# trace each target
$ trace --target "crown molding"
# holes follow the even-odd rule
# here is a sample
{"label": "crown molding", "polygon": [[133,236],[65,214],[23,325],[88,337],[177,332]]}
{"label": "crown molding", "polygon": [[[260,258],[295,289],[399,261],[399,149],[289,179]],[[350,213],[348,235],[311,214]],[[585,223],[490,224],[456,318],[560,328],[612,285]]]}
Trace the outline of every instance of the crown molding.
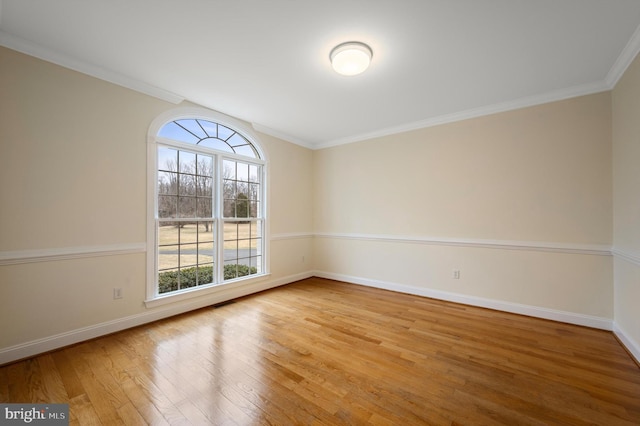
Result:
{"label": "crown molding", "polygon": [[88,63],[49,49],[1,30],[0,31],[0,45],[5,47],[43,60],[117,85],[175,104],[178,104],[185,100],[183,97],[116,72]]}
{"label": "crown molding", "polygon": [[254,130],[261,133],[295,144],[309,149],[316,149],[316,145],[293,136],[276,130],[262,125],[257,123],[251,123]]}
{"label": "crown molding", "polygon": [[529,96],[510,101],[503,102],[449,114],[434,117],[422,120],[385,128],[372,132],[328,141],[314,145],[314,149],[322,149],[376,138],[446,124],[490,115],[534,106],[602,92],[610,89],[604,81],[599,81],[552,91],[538,95]]}
{"label": "crown molding", "polygon": [[631,64],[640,51],[640,26],[638,26],[628,42],[609,71],[605,79],[605,83],[610,90],[614,88],[617,83]]}
{"label": "crown molding", "polygon": [[[466,110],[384,128],[374,131],[317,143],[313,143],[257,123],[252,123],[252,127],[259,132],[313,150],[328,148],[406,132],[524,108],[605,91],[613,89],[628,67],[640,51],[640,27],[639,25],[607,74],[604,80],[552,91],[538,95],[529,96],[513,100]],[[175,104],[183,102],[186,98],[108,69],[88,63],[49,49],[22,38],[0,30],[0,45],[5,47],[126,88]],[[0,13],[2,4],[0,0]]]}

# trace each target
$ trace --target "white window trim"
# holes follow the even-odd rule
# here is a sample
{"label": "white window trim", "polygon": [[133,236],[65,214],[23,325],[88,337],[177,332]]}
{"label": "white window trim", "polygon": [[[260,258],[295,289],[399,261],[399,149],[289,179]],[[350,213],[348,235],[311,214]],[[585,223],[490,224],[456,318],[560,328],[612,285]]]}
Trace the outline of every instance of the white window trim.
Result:
{"label": "white window trim", "polygon": [[[150,125],[147,137],[147,228],[146,295],[145,306],[149,308],[226,291],[232,288],[251,284],[266,280],[270,275],[270,243],[269,206],[268,158],[260,141],[251,128],[247,126],[240,121],[223,114],[202,108],[192,107],[179,107],[165,112],[157,117]],[[263,273],[257,276],[245,276],[223,283],[207,286],[191,288],[167,294],[157,294],[157,264],[158,254],[156,228],[157,202],[157,187],[156,182],[158,142],[162,143],[162,138],[157,136],[161,128],[167,123],[181,119],[200,119],[212,121],[226,126],[240,133],[252,143],[257,151],[260,158],[250,160],[262,165],[262,207],[264,234],[263,239],[263,261],[264,269]],[[236,160],[247,161],[247,157],[240,156],[225,152],[219,152],[218,157]],[[178,147],[182,146],[186,149],[193,150],[194,145],[173,141],[169,144]],[[222,218],[216,220],[221,223]]]}

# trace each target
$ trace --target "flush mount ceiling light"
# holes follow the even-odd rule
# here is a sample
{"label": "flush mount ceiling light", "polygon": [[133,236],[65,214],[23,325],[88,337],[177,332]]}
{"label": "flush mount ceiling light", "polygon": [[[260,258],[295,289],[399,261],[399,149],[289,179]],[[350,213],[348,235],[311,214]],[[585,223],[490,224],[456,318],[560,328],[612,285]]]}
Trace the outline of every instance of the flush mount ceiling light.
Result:
{"label": "flush mount ceiling light", "polygon": [[332,49],[330,53],[330,59],[334,70],[341,75],[350,76],[356,75],[361,73],[367,69],[370,63],[372,56],[372,49],[367,45],[360,42],[345,42]]}

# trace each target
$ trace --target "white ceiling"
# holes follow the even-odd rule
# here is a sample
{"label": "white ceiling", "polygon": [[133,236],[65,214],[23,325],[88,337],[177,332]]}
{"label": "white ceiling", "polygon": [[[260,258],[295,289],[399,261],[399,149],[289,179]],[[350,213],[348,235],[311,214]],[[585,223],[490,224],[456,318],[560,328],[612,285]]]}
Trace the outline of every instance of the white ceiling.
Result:
{"label": "white ceiling", "polygon": [[[256,129],[308,147],[319,148],[420,127],[611,89],[640,48],[640,0],[629,0],[146,0],[0,0],[0,44],[176,103],[184,99],[252,123]],[[352,39],[370,44],[374,53],[371,68],[359,76],[343,77],[332,71],[327,55],[335,45]]]}

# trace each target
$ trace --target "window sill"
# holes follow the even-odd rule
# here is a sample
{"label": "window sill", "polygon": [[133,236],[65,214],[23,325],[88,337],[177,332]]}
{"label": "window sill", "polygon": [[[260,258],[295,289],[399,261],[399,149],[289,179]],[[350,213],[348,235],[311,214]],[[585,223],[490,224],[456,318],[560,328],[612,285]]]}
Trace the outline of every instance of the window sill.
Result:
{"label": "window sill", "polygon": [[[240,295],[234,295],[236,289],[242,289],[248,286],[260,283],[266,280],[270,277],[270,273],[266,273],[258,276],[242,278],[229,282],[190,289],[166,295],[161,295],[144,301],[146,308],[152,308],[182,301],[214,295],[219,296],[211,303],[217,303],[237,297]],[[225,293],[228,293],[229,297],[224,300]]]}

